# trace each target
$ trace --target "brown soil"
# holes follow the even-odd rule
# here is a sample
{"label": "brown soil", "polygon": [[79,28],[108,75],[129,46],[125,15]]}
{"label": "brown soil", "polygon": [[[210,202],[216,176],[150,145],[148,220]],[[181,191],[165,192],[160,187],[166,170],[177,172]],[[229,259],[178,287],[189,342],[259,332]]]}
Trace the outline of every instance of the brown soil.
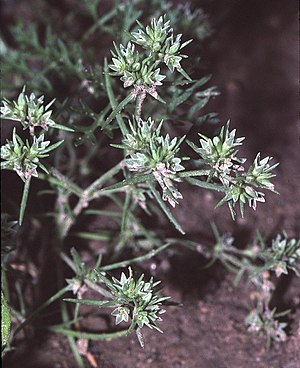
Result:
{"label": "brown soil", "polygon": [[[203,244],[213,243],[210,221],[215,221],[221,233],[231,232],[241,247],[253,239],[258,228],[269,239],[284,229],[290,236],[300,236],[299,133],[297,128],[298,84],[296,71],[298,57],[296,43],[298,38],[297,27],[297,2],[293,0],[241,1],[225,0],[212,2],[204,1],[215,28],[213,36],[207,43],[204,56],[208,69],[213,75],[212,83],[219,87],[222,95],[208,105],[208,110],[220,112],[222,123],[231,118],[231,127],[237,128],[239,136],[247,136],[242,153],[251,160],[258,150],[264,155],[270,155],[280,162],[275,183],[280,195],[268,194],[266,203],[258,206],[257,212],[247,211],[245,220],[232,221],[227,208],[213,210],[218,196],[200,190],[194,191],[182,190],[186,197],[182,205],[178,207],[176,215],[189,237]],[[252,307],[250,296],[251,289],[244,280],[236,289],[232,284],[233,276],[218,265],[203,271],[204,260],[201,255],[185,250],[180,254],[158,259],[155,276],[162,279],[164,286],[163,292],[182,304],[181,308],[169,307],[162,323],[163,335],[149,330],[145,332],[146,349],[140,349],[135,335],[111,341],[94,341],[89,343],[89,351],[95,358],[99,368],[153,367],[158,368],[296,368],[300,366],[300,279],[286,279],[278,297],[278,303],[281,309],[287,307],[292,309],[288,342],[275,345],[267,352],[265,338],[245,331],[244,318]],[[22,343],[16,351],[5,356],[4,367],[40,368],[53,367],[69,368],[76,367],[66,337],[43,332],[43,339],[30,341],[30,347]],[[110,329],[111,321],[96,313],[85,319],[86,327],[97,331]],[[193,2],[200,6],[201,2]]]}

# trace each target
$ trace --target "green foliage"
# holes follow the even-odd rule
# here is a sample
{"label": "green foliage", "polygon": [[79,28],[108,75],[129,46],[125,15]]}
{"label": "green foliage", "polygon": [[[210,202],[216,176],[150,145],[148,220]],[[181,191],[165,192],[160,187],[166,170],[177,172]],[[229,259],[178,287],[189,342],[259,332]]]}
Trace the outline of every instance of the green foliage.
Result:
{"label": "green foliage", "polygon": [[[180,63],[183,58],[188,56],[180,54],[179,50],[186,46],[190,41],[180,44],[181,35],[178,35],[174,41],[173,31],[170,27],[170,21],[166,21],[164,17],[160,17],[158,20],[152,19],[151,24],[145,28],[139,21],[140,30],[131,33],[133,43],[129,42],[125,48],[122,44],[120,47],[115,46],[116,53],[112,52],[113,58],[112,57],[113,64],[109,67],[114,71],[113,75],[120,76],[125,88],[133,85],[136,89],[135,94],[141,93],[139,86],[155,97],[157,94],[155,87],[162,85],[161,81],[167,76],[160,75],[159,63],[164,63],[172,73],[176,68],[185,78],[190,79],[181,67]],[[146,52],[141,54],[135,50],[134,43],[141,46]]]}
{"label": "green foliage", "polygon": [[16,128],[13,129],[11,140],[7,140],[6,144],[1,146],[1,169],[13,170],[17,173],[24,183],[23,197],[20,206],[19,223],[21,226],[27,202],[30,183],[32,177],[38,177],[38,167],[48,174],[46,167],[42,164],[40,160],[49,156],[49,153],[59,147],[63,143],[63,139],[51,145],[49,139],[46,142],[44,132],[38,135],[35,130],[35,127],[40,127],[47,131],[49,127],[54,127],[59,129],[72,131],[72,130],[57,124],[50,118],[52,112],[49,108],[53,101],[45,107],[43,106],[44,96],[37,99],[33,93],[29,97],[25,95],[25,85],[22,91],[18,98],[17,102],[4,99],[1,111],[3,118],[15,120],[20,122],[24,129],[29,128],[31,137],[31,141],[27,140],[24,142],[20,136],[16,132]]}
{"label": "green foliage", "polygon": [[260,256],[263,260],[266,266],[270,270],[275,271],[277,278],[282,274],[288,274],[289,270],[294,271],[297,276],[300,276],[299,268],[300,256],[300,240],[295,239],[289,239],[285,233],[283,235],[279,234],[276,238],[272,240],[272,244],[271,248],[267,248],[263,242],[262,245],[262,251],[260,254]]}
{"label": "green foliage", "polygon": [[157,20],[152,18],[151,24],[145,28],[139,23],[141,28],[136,32],[132,33],[133,40],[134,42],[150,52],[150,56],[154,57],[165,64],[172,73],[175,69],[181,73],[182,68],[180,64],[183,58],[188,56],[180,54],[180,50],[186,46],[191,40],[184,42],[186,43],[181,44],[181,39],[182,35],[180,34],[176,36],[175,41],[174,38],[173,31],[170,27],[170,21],[166,21],[163,16]]}
{"label": "green foliage", "polygon": [[7,140],[7,144],[1,147],[1,158],[6,161],[2,162],[1,168],[15,171],[24,182],[33,176],[38,177],[37,168],[39,167],[47,173],[49,173],[45,167],[40,161],[41,158],[49,157],[49,152],[55,149],[64,142],[60,141],[50,146],[50,141],[44,141],[44,134],[42,134],[38,137],[34,136],[31,146],[28,140],[24,143],[21,138],[21,137],[16,134],[16,129],[14,128],[11,142]]}
{"label": "green foliage", "polygon": [[6,299],[2,290],[1,291],[1,332],[2,348],[2,352],[4,351],[3,350],[6,346],[9,340],[10,328],[11,323],[11,319],[9,307]]}
{"label": "green foliage", "polygon": [[133,122],[129,122],[131,132],[127,134],[123,140],[123,144],[117,147],[127,150],[129,157],[125,159],[124,163],[128,167],[129,171],[143,173],[143,174],[152,173],[163,190],[162,198],[170,203],[174,207],[178,199],[182,198],[182,194],[174,187],[173,181],[180,180],[176,175],[177,172],[184,170],[184,168],[181,164],[181,158],[176,156],[179,150],[180,145],[185,137],[178,139],[176,137],[171,140],[168,134],[164,137],[161,135],[162,121],[157,127],[154,121],[149,118],[146,122],[141,119],[137,122],[134,119]]}
{"label": "green foliage", "polygon": [[219,206],[226,202],[230,209],[233,219],[235,218],[235,213],[234,209],[236,204],[239,203],[241,214],[244,217],[244,204],[248,201],[249,206],[255,210],[258,202],[265,202],[264,194],[256,189],[267,189],[274,192],[274,185],[268,180],[275,176],[272,172],[279,164],[270,165],[269,163],[272,157],[267,157],[261,160],[259,152],[250,168],[245,172],[244,164],[246,159],[237,157],[238,151],[236,147],[241,145],[244,138],[235,138],[236,129],[229,131],[229,121],[226,127],[222,128],[219,134],[212,139],[200,134],[200,147],[195,146],[192,142],[188,143],[201,158],[200,163],[210,167],[210,172],[208,178],[209,182],[214,176],[221,182],[225,189],[225,197],[216,205]]}
{"label": "green foliage", "polygon": [[34,135],[34,128],[38,126],[44,128],[42,129],[48,130],[48,126],[52,127],[56,124],[51,118],[52,111],[48,109],[50,108],[54,101],[53,99],[47,106],[43,107],[44,100],[44,96],[42,96],[37,99],[33,92],[29,97],[25,95],[25,86],[22,92],[19,96],[16,103],[15,101],[11,102],[4,98],[3,101],[3,105],[1,108],[1,114],[3,118],[7,119],[16,120],[20,121],[24,129],[29,128]]}
{"label": "green foliage", "polygon": [[288,324],[279,320],[283,316],[287,315],[290,311],[277,312],[276,307],[270,307],[273,294],[276,288],[276,282],[272,278],[272,272],[278,278],[283,274],[287,274],[292,270],[299,278],[300,254],[299,252],[300,240],[294,239],[289,239],[286,234],[278,234],[276,238],[272,240],[272,244],[269,248],[263,238],[259,233],[253,244],[248,245],[245,249],[239,249],[233,245],[234,239],[230,236],[221,236],[214,225],[213,228],[216,238],[216,243],[213,249],[202,250],[203,254],[210,259],[208,266],[211,266],[215,261],[219,261],[230,271],[236,273],[235,286],[239,283],[243,275],[246,275],[249,283],[255,288],[255,298],[256,304],[246,318],[245,321],[249,331],[255,333],[263,333],[267,339],[267,347],[270,348],[272,341],[282,342],[287,340],[287,334],[285,330]]}
{"label": "green foliage", "polygon": [[271,300],[272,295],[272,291],[275,289],[275,285],[270,281],[266,275],[261,274],[252,279],[252,283],[256,286],[257,303],[256,308],[251,311],[245,319],[245,324],[248,325],[248,331],[255,333],[264,333],[267,338],[267,347],[270,348],[272,341],[282,342],[286,341],[287,337],[285,329],[288,324],[285,322],[281,322],[277,319],[289,313],[289,311],[285,311],[280,313],[276,312],[276,308],[270,309],[269,305]]}
{"label": "green foliage", "polygon": [[[77,299],[66,298],[65,301],[76,303],[80,305],[85,304],[97,306],[101,308],[110,307],[114,308],[111,315],[115,317],[115,324],[117,325],[124,321],[126,323],[130,321],[130,325],[127,330],[127,334],[135,330],[141,346],[144,347],[144,342],[141,331],[144,326],[162,332],[157,324],[161,319],[160,315],[166,311],[161,308],[163,304],[170,297],[161,297],[157,291],[157,287],[161,281],[156,281],[152,278],[147,282],[144,281],[144,273],[136,281],[130,266],[128,270],[129,274],[127,278],[123,272],[119,281],[116,277],[108,278],[105,272],[101,271],[110,268],[117,268],[117,266],[109,267],[101,267],[101,257],[99,257],[95,268],[90,271],[84,265],[75,249],[72,249],[72,255],[73,261],[66,257],[65,259],[75,272],[76,276],[67,281],[73,292],[77,297]],[[87,300],[82,298],[82,294],[87,291],[88,287],[100,293],[107,300]],[[101,284],[104,284],[108,290],[102,288]],[[123,265],[134,260],[122,262]]]}
{"label": "green foliage", "polygon": [[[132,322],[132,328],[137,327],[137,331],[139,331],[145,326],[156,329],[157,331],[162,332],[157,325],[157,321],[161,320],[159,315],[165,312],[161,307],[163,301],[169,299],[169,297],[160,297],[154,290],[156,286],[160,284],[160,281],[154,282],[153,277],[147,282],[144,281],[144,275],[141,275],[137,281],[134,280],[131,268],[129,268],[129,274],[127,278],[123,272],[120,279],[112,278],[113,283],[109,287],[118,302],[122,305],[116,308],[111,314],[116,317],[116,324],[120,323],[124,318],[126,323],[130,315]],[[139,342],[143,345],[141,341]]]}
{"label": "green foliage", "polygon": [[[131,42],[129,41],[126,47],[121,44],[119,47],[114,43],[115,51],[112,51],[112,64],[108,66],[113,70],[111,76],[120,76],[125,88],[133,86],[133,91],[119,104],[106,121],[106,125],[110,123],[118,112],[119,112],[130,102],[137,99],[136,113],[136,117],[139,118],[141,114],[142,106],[147,94],[164,103],[164,100],[158,95],[157,86],[162,86],[162,82],[167,76],[161,73],[161,63],[165,64],[172,73],[176,70],[185,77],[187,81],[192,81],[182,67],[180,63],[182,59],[187,57],[187,55],[180,54],[180,50],[188,44],[191,40],[180,45],[181,35],[178,35],[174,41],[173,29],[170,28],[170,21],[166,21],[162,15],[157,21],[154,17],[150,25],[145,28],[139,21],[137,21],[140,28],[137,32],[131,32]],[[142,47],[142,52],[136,51],[134,43]]]}
{"label": "green foliage", "polygon": [[[11,137],[1,148],[1,168],[15,171],[25,183],[19,213],[19,225],[22,225],[32,176],[38,178],[43,189],[36,196],[32,192],[32,200],[38,202],[40,212],[32,210],[29,223],[55,255],[56,289],[54,294],[29,315],[27,311],[27,302],[23,298],[19,282],[11,290],[18,296],[20,308],[12,307],[18,325],[13,329],[12,340],[23,329],[26,333],[29,326],[50,304],[63,298],[76,304],[75,310],[68,309],[65,303],[60,303],[61,323],[48,329],[66,335],[78,367],[85,367],[78,350],[75,339],[108,339],[123,336],[135,330],[141,346],[145,346],[141,330],[147,327],[161,332],[158,324],[168,297],[161,297],[157,289],[160,281],[145,281],[144,274],[136,279],[131,267],[155,256],[174,243],[165,241],[163,230],[145,224],[139,206],[149,215],[167,218],[181,234],[186,234],[172,212],[179,199],[183,199],[180,182],[219,192],[225,196],[218,204],[227,202],[233,217],[235,205],[239,203],[243,215],[245,202],[255,209],[256,203],[264,201],[263,189],[275,190],[270,180],[274,177],[270,156],[261,160],[259,153],[247,171],[244,167],[245,159],[238,157],[237,147],[242,144],[243,138],[237,138],[227,125],[213,138],[200,135],[199,146],[187,141],[200,158],[196,161],[182,155],[183,147],[190,133],[188,129],[182,134],[177,133],[178,123],[188,122],[197,129],[205,122],[218,122],[217,113],[202,112],[205,105],[218,94],[216,87],[210,85],[210,75],[202,75],[197,79],[191,79],[197,66],[197,74],[201,73],[202,67],[198,57],[183,67],[185,56],[181,51],[194,39],[193,45],[195,53],[201,54],[201,41],[211,33],[207,18],[201,9],[194,9],[188,4],[178,6],[166,1],[151,0],[147,2],[115,0],[104,14],[99,0],[84,0],[69,12],[62,24],[57,24],[57,12],[45,2],[38,2],[32,22],[20,21],[8,30],[13,41],[1,44],[3,67],[3,95],[10,97],[3,99],[1,114],[4,120],[15,120],[19,126],[12,129]],[[245,272],[254,280],[264,271],[275,271],[277,275],[293,270],[298,275],[299,242],[285,238],[275,239],[272,249],[261,246],[260,254],[251,247],[242,252],[232,246],[231,238],[219,237],[216,246],[209,252],[212,262],[219,260],[227,267],[237,273],[237,281]],[[77,328],[84,316],[80,307],[84,304],[111,308],[116,325],[126,325],[126,329],[113,332],[102,331],[91,333]],[[276,323],[277,312],[269,309],[269,298],[261,299],[248,324],[268,333],[271,340],[283,335],[284,325]],[[70,258],[66,252],[71,237],[78,237],[85,243],[92,240],[104,247],[95,252],[100,255],[90,268],[84,260],[81,250],[72,249]],[[5,219],[2,228],[6,246],[3,250],[3,259],[9,263],[7,254],[16,245],[8,238],[17,236],[28,241],[26,227],[15,235],[12,223]],[[122,272],[120,279],[108,276],[108,272],[128,266],[128,276]],[[107,60],[109,53],[108,47],[98,41],[106,39],[114,48],[110,65]],[[82,299],[87,291],[98,294],[94,299]],[[65,266],[73,272],[73,277],[66,279]],[[43,204],[51,207],[48,212],[42,212]],[[8,218],[16,219],[16,213],[14,209]],[[71,291],[77,298],[66,298]],[[44,195],[51,196],[51,200],[44,200]],[[131,254],[130,258],[124,259],[124,254]],[[154,98],[145,100],[148,93]],[[50,238],[44,226],[50,229]],[[105,264],[101,258],[105,253]],[[121,83],[113,77],[120,77]]]}

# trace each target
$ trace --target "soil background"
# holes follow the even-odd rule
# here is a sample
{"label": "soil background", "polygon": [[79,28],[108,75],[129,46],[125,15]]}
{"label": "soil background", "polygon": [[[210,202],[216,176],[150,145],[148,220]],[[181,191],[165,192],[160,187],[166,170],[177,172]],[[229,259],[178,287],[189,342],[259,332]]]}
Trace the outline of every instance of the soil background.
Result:
{"label": "soil background", "polygon": [[[258,151],[264,156],[270,155],[280,163],[274,183],[280,195],[267,193],[265,204],[259,204],[256,212],[248,210],[244,219],[239,218],[233,223],[227,208],[213,210],[218,196],[200,190],[194,191],[183,188],[185,200],[178,206],[176,216],[189,236],[201,244],[214,244],[210,223],[214,220],[221,233],[231,233],[235,239],[235,243],[242,247],[253,240],[258,228],[269,240],[284,229],[290,237],[300,235],[300,178],[299,161],[300,155],[298,113],[298,2],[294,0],[236,1],[232,0],[214,1],[193,1],[194,6],[201,6],[209,15],[214,32],[210,39],[205,43],[202,57],[213,77],[211,84],[217,86],[222,94],[209,104],[206,110],[219,112],[222,124],[231,119],[231,128],[237,128],[238,135],[247,137],[241,153],[251,160]],[[145,350],[140,348],[134,335],[111,341],[94,341],[89,343],[89,350],[95,358],[99,368],[153,367],[158,368],[300,368],[300,281],[295,278],[285,278],[277,295],[277,304],[280,310],[292,308],[288,342],[276,344],[267,352],[265,337],[248,333],[244,324],[244,318],[252,307],[251,290],[244,280],[237,288],[233,287],[233,277],[218,264],[207,270],[201,268],[206,262],[200,254],[186,250],[180,254],[157,259],[155,265],[144,264],[154,276],[161,279],[164,286],[163,294],[172,296],[172,300],[182,303],[182,308],[168,308],[162,323],[163,335],[149,330],[145,332]],[[47,332],[42,338],[32,340],[29,345],[21,344],[13,354],[8,354],[4,360],[4,367],[41,368],[71,368],[75,366],[66,338]],[[96,331],[109,329],[112,323],[100,313],[86,316],[86,327]]]}

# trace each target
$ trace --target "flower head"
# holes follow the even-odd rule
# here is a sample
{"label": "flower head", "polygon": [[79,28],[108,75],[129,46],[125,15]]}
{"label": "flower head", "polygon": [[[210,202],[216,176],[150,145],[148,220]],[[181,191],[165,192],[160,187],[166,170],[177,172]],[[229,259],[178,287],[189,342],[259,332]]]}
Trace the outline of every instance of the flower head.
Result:
{"label": "flower head", "polygon": [[178,199],[182,198],[181,194],[174,185],[173,181],[179,181],[179,178],[175,176],[177,172],[185,170],[181,163],[182,159],[176,156],[179,150],[179,148],[185,137],[180,138],[179,141],[177,137],[171,139],[169,135],[161,136],[162,120],[157,127],[153,120],[150,118],[146,121],[141,119],[136,122],[135,120],[129,123],[131,130],[122,141],[123,145],[121,147],[127,150],[129,157],[125,159],[125,163],[130,171],[142,173],[148,173],[152,172],[155,178],[163,190],[163,200],[167,200],[174,207]]}

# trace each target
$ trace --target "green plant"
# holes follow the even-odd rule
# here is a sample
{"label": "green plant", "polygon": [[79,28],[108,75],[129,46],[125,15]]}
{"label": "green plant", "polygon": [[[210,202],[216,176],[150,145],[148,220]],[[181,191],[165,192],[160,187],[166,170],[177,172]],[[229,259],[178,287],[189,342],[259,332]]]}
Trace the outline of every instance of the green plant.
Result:
{"label": "green plant", "polygon": [[76,303],[93,305],[99,307],[114,307],[111,315],[115,317],[115,324],[117,325],[123,322],[127,323],[131,320],[127,333],[135,330],[141,346],[144,347],[144,342],[141,330],[145,326],[154,329],[162,333],[162,330],[158,327],[157,322],[161,320],[160,315],[166,311],[160,307],[170,297],[161,297],[155,290],[160,281],[154,282],[152,277],[149,282],[145,282],[143,273],[135,282],[132,270],[129,266],[129,273],[128,277],[122,272],[120,280],[113,277],[111,282],[107,277],[96,269],[93,272],[93,278],[101,280],[111,292],[108,295],[110,300],[104,301],[77,299],[64,299],[67,301]]}
{"label": "green plant", "polygon": [[265,202],[264,193],[257,191],[257,189],[267,189],[274,192],[274,186],[269,180],[276,175],[271,171],[279,164],[270,165],[271,157],[267,157],[261,160],[259,152],[246,173],[243,165],[247,159],[237,157],[238,150],[235,147],[242,145],[243,138],[235,138],[236,129],[229,131],[229,122],[226,127],[221,128],[220,134],[212,139],[200,134],[200,147],[195,146],[192,142],[188,143],[200,157],[200,163],[207,165],[210,169],[208,177],[208,181],[215,177],[221,182],[225,190],[225,196],[217,205],[217,207],[227,202],[233,218],[235,218],[234,206],[239,202],[241,215],[244,216],[244,204],[248,201],[249,206],[255,210],[258,202]]}
{"label": "green plant", "polygon": [[38,177],[37,167],[48,173],[47,169],[40,161],[40,159],[47,157],[48,153],[59,147],[64,142],[62,140],[54,144],[50,145],[50,141],[45,141],[43,133],[37,135],[35,131],[35,127],[40,127],[47,131],[49,127],[53,127],[66,130],[73,131],[73,130],[60,125],[56,125],[50,117],[52,112],[49,108],[54,101],[52,101],[45,107],[43,106],[44,96],[37,99],[33,93],[29,97],[25,95],[25,87],[24,87],[16,102],[11,102],[4,98],[3,105],[1,108],[1,114],[3,118],[19,121],[22,125],[24,129],[29,128],[32,142],[27,139],[25,143],[20,136],[16,134],[16,128],[13,129],[12,140],[8,140],[6,145],[1,146],[1,169],[13,170],[17,173],[24,183],[24,188],[22,200],[20,207],[19,223],[21,226],[27,201],[30,183],[32,176]]}
{"label": "green plant", "polygon": [[[34,228],[45,242],[55,263],[56,280],[55,293],[32,312],[25,301],[17,276],[12,292],[17,294],[18,306],[11,305],[13,325],[10,337],[11,344],[21,330],[27,330],[51,303],[59,300],[61,324],[41,327],[66,335],[78,367],[85,367],[77,345],[78,339],[107,339],[123,336],[135,330],[141,346],[145,346],[141,331],[146,326],[161,331],[157,323],[169,297],[161,297],[156,289],[160,281],[145,281],[144,274],[136,279],[131,267],[135,264],[142,268],[142,262],[156,256],[175,243],[185,243],[182,239],[167,241],[161,229],[146,225],[141,208],[148,215],[161,217],[165,215],[181,234],[186,233],[172,211],[184,199],[181,182],[220,193],[223,197],[216,206],[227,203],[234,219],[235,207],[238,203],[243,217],[246,202],[255,210],[257,202],[264,202],[263,190],[275,191],[271,181],[276,164],[270,164],[271,157],[261,159],[259,153],[248,168],[244,166],[246,159],[238,157],[237,147],[242,144],[243,138],[235,138],[236,130],[229,131],[229,122],[212,138],[201,135],[198,145],[192,142],[191,129],[186,129],[183,135],[178,133],[176,124],[188,121],[199,131],[202,123],[218,123],[217,113],[203,113],[203,107],[220,92],[213,86],[205,87],[211,76],[206,74],[194,80],[195,71],[181,50],[189,45],[191,40],[181,41],[193,36],[195,49],[200,50],[201,41],[212,32],[201,9],[192,10],[189,5],[174,6],[168,2],[151,0],[149,8],[137,0],[127,2],[115,1],[107,13],[99,15],[99,0],[79,2],[78,9],[72,9],[65,22],[57,26],[55,13],[46,3],[40,2],[35,21],[29,25],[21,21],[11,28],[14,46],[8,44],[3,48],[4,92],[9,98],[4,98],[1,113],[5,124],[11,124],[12,137],[1,147],[2,169],[14,170],[25,184],[20,208],[18,237],[29,243],[27,232]],[[279,272],[295,271],[299,246],[293,241],[276,240],[271,251],[264,247],[260,257],[248,249],[241,252],[219,238],[211,253],[212,261],[219,260],[238,273],[238,279],[245,272],[255,271],[252,260],[263,262],[266,269]],[[100,331],[96,333],[80,329],[83,304],[114,308],[112,314],[118,329],[114,331]],[[73,246],[72,239],[79,239],[83,242],[96,241],[99,247],[87,265],[79,248],[72,248],[70,258],[67,248]],[[36,197],[40,210],[28,208],[28,215],[24,217],[31,177],[39,178],[41,189]],[[257,310],[264,330],[276,316],[265,301]],[[108,61],[110,50],[99,50],[99,45],[92,47],[93,37],[109,37],[113,46],[111,61]],[[78,14],[88,18],[90,22],[75,38],[72,26],[77,20]],[[109,274],[127,266],[129,275],[122,273],[120,279]],[[5,202],[10,214],[9,218],[15,220],[17,211]],[[5,262],[9,263],[17,252],[5,253]],[[86,292],[90,292],[95,299],[82,299]],[[189,149],[191,158],[182,153],[184,148]],[[65,301],[76,304],[71,310]],[[13,128],[11,121],[17,121],[18,127]],[[157,14],[151,14],[150,8],[156,9]],[[104,57],[103,65],[98,60]]]}
{"label": "green plant", "polygon": [[263,237],[259,232],[253,244],[248,245],[245,249],[240,249],[233,245],[234,240],[233,237],[227,235],[223,236],[220,235],[215,225],[213,225],[213,230],[216,238],[216,242],[213,248],[202,249],[203,254],[210,260],[207,266],[211,266],[214,262],[219,261],[230,271],[236,274],[234,284],[237,285],[240,281],[242,276],[246,276],[249,284],[255,289],[255,297],[256,305],[246,317],[245,322],[250,332],[266,334],[267,340],[267,348],[270,348],[272,341],[282,342],[287,340],[286,328],[288,324],[280,321],[280,318],[289,314],[289,310],[278,312],[276,307],[271,307],[271,300],[278,283],[272,276],[273,272],[278,280],[281,275],[287,274],[292,271],[299,277],[300,253],[300,240],[288,238],[287,234],[278,234],[276,238],[272,240],[272,246],[268,247]]}
{"label": "green plant", "polygon": [[11,320],[9,308],[7,301],[1,289],[1,330],[2,348],[2,352],[5,347],[6,347],[7,343],[9,340],[9,336]]}

